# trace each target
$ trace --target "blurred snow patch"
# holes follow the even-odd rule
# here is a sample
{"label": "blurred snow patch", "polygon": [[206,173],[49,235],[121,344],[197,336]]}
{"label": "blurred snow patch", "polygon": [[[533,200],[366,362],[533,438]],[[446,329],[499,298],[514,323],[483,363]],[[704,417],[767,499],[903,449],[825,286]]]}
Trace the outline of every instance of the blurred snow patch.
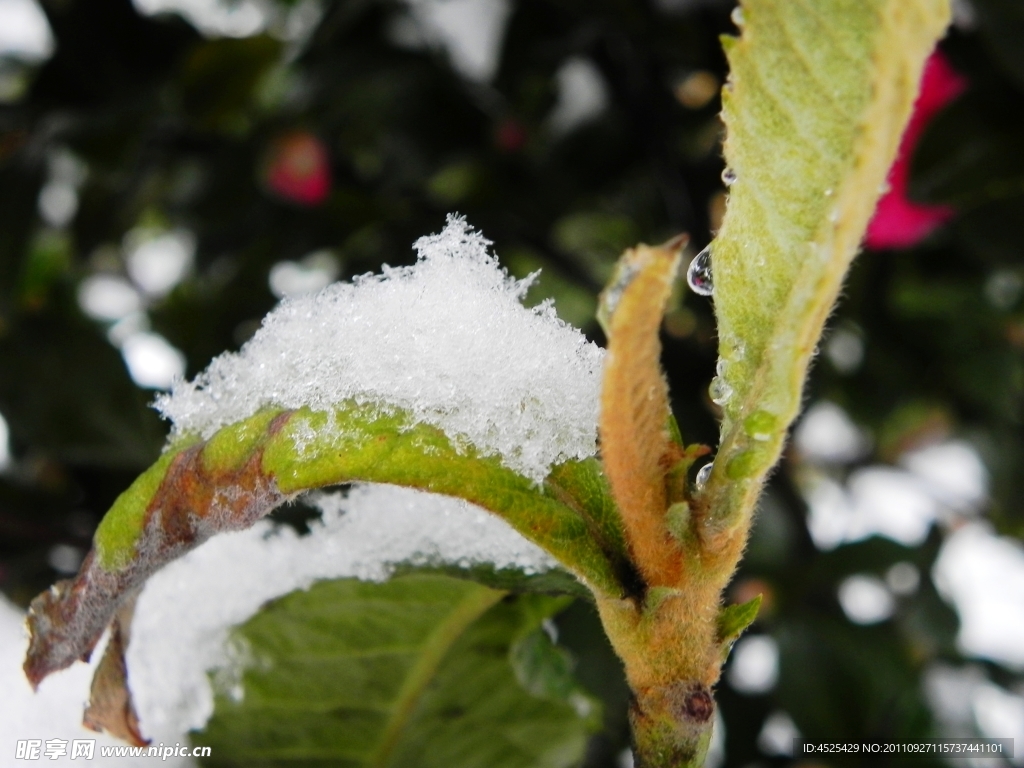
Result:
{"label": "blurred snow patch", "polygon": [[844,374],[850,374],[857,370],[863,362],[864,354],[864,342],[861,334],[851,328],[837,328],[829,337],[824,346],[824,354],[838,372]]}
{"label": "blurred snow patch", "polygon": [[499,64],[502,41],[507,20],[511,11],[509,0],[405,0],[410,14],[394,31],[399,42],[412,46],[437,45],[446,49],[454,69],[468,79],[479,82],[488,82],[494,77]]}
{"label": "blurred snow patch", "polygon": [[[971,706],[975,721],[981,733],[990,738],[1010,738],[1014,740],[1013,745],[1024,745],[1024,696],[1016,695],[991,682],[984,682],[977,687],[971,698]],[[1024,765],[1024,755],[1017,746],[1014,758],[1011,762],[1017,765]]]}
{"label": "blurred snow patch", "polygon": [[988,474],[977,451],[966,441],[952,440],[906,453],[900,460],[901,468],[879,465],[858,468],[851,473],[845,485],[826,473],[810,467],[803,473],[801,484],[811,514],[807,525],[818,549],[831,549],[844,543],[859,541],[874,535],[884,536],[907,546],[917,546],[925,540],[933,524],[940,518],[976,513],[988,497]]}
{"label": "blurred snow patch", "polygon": [[320,291],[336,279],[340,271],[338,260],[330,250],[321,250],[309,254],[300,261],[282,261],[273,265],[269,273],[268,283],[272,293],[278,298],[299,296]]}
{"label": "blurred snow patch", "polygon": [[53,35],[45,15],[36,0],[0,0],[0,57],[8,57],[18,58],[31,62],[43,61],[52,54],[55,45]]}
{"label": "blurred snow patch", "polygon": [[603,77],[596,65],[588,59],[580,57],[571,57],[565,61],[555,74],[557,89],[557,100],[548,120],[552,131],[557,135],[564,135],[595,118],[607,109],[609,102],[608,90]]}
{"label": "blurred snow patch", "polygon": [[[958,667],[939,662],[930,665],[923,676],[923,687],[926,699],[945,733],[951,736],[971,736],[979,733],[990,738],[1013,738],[1015,746],[1024,743],[1024,697],[1006,690],[990,681],[982,667],[974,664]],[[1024,765],[1024,758],[1019,749],[1015,749],[1015,756],[1010,762],[1015,765]]]}
{"label": "blurred snow patch", "polygon": [[173,12],[179,14],[205,35],[213,37],[247,37],[263,31],[272,19],[271,5],[263,0],[133,0],[136,9],[142,14],[149,15]]}
{"label": "blurred snow patch", "polygon": [[529,573],[551,569],[556,562],[499,518],[462,500],[392,486],[364,485],[355,487],[346,499],[339,494],[310,496],[324,514],[307,537],[263,521],[247,531],[219,535],[155,574],[143,590],[132,625],[132,641],[128,655],[129,677],[145,735],[171,744],[190,728],[202,728],[213,709],[213,694],[206,671],[226,668],[230,680],[241,677],[230,671],[240,663],[226,645],[231,628],[245,622],[267,601],[323,579],[352,577],[379,582],[388,578],[395,562],[468,565],[487,562],[497,568],[516,568]]}
{"label": "blurred snow patch", "polygon": [[81,308],[86,314],[97,320],[112,322],[119,320],[142,309],[142,298],[136,289],[126,280],[120,276],[108,274],[97,274],[86,278],[81,282],[78,292],[78,301]]}
{"label": "blurred snow patch", "polygon": [[850,463],[866,455],[871,446],[871,442],[865,432],[854,424],[844,409],[834,403],[827,401],[820,401],[809,408],[800,420],[794,435],[794,443],[803,458],[813,463],[834,464]]}
{"label": "blurred snow patch", "polygon": [[141,387],[155,389],[169,389],[174,382],[183,378],[186,368],[186,361],[184,355],[163,337],[154,333],[141,331],[127,336],[120,347],[132,380]]}
{"label": "blurred snow patch", "polygon": [[195,251],[195,237],[189,230],[181,229],[166,232],[143,229],[134,229],[125,236],[126,263],[128,273],[135,284],[150,296],[159,297],[165,295],[187,275],[192,265]]}
{"label": "blurred snow patch", "polygon": [[757,745],[762,753],[771,756],[793,756],[794,739],[800,738],[800,733],[791,717],[784,711],[776,710],[766,718],[757,739]]}
{"label": "blurred snow patch", "polygon": [[754,635],[741,638],[736,644],[731,655],[731,662],[728,668],[727,680],[735,690],[749,695],[766,693],[774,687],[778,679],[779,651],[776,641],[768,635]]}
{"label": "blurred snow patch", "polygon": [[920,581],[920,571],[911,563],[902,561],[894,564],[886,571],[885,578],[886,584],[894,595],[905,596],[910,595],[917,591]]}
{"label": "blurred snow patch", "polygon": [[704,768],[720,768],[725,761],[726,726],[720,707],[716,707],[712,735],[707,754],[704,764]]}
{"label": "blurred snow patch", "polygon": [[941,594],[956,607],[961,623],[957,644],[966,655],[989,659],[1017,669],[1024,669],[1024,551],[1019,541],[993,534],[988,525],[980,522],[971,522],[960,527],[944,542],[933,569],[933,578]]}
{"label": "blurred snow patch", "polygon": [[73,185],[59,182],[49,182],[42,187],[39,193],[37,205],[38,211],[42,219],[49,225],[56,228],[64,227],[72,220],[77,212],[79,203],[77,190]]}
{"label": "blurred snow patch", "polygon": [[806,480],[804,492],[810,514],[807,526],[818,549],[830,550],[844,543],[862,540],[878,534],[909,546],[915,546],[923,542],[936,518],[938,506],[907,473],[887,467],[877,466],[857,470],[850,476],[847,487],[825,475],[815,475]]}
{"label": "blurred snow patch", "polygon": [[838,591],[839,602],[848,619],[855,623],[865,625],[878,623],[892,616],[895,606],[895,601],[885,582],[875,576],[867,574],[856,574],[845,579],[840,585]]}
{"label": "blurred snow patch", "polygon": [[985,501],[987,496],[988,477],[986,469],[976,449],[965,441],[952,440],[905,453],[899,463],[923,483],[932,497],[940,503],[957,511],[973,511]]}
{"label": "blurred snow patch", "polygon": [[0,414],[0,473],[10,466],[12,458],[10,453],[9,430],[8,424],[2,414]]}
{"label": "blurred snow patch", "polygon": [[417,240],[418,261],[413,267],[383,268],[383,274],[358,276],[352,283],[335,283],[316,294],[285,299],[264,321],[263,326],[238,354],[223,354],[191,383],[179,382],[169,396],[158,397],[157,408],[175,424],[175,432],[196,431],[207,437],[225,425],[244,419],[266,406],[328,410],[347,401],[405,410],[417,421],[439,427],[459,446],[468,442],[484,455],[498,455],[506,466],[540,483],[554,462],[594,455],[603,351],[557,317],[549,302],[529,310],[520,303],[531,281],[511,279],[488,251],[490,242],[453,215],[442,233]]}

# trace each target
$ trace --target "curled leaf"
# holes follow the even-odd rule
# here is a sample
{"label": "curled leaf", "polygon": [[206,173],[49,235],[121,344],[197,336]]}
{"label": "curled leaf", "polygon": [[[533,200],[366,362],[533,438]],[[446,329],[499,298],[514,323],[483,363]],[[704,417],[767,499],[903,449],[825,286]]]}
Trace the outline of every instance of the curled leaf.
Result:
{"label": "curled leaf", "polygon": [[675,462],[680,449],[669,432],[670,413],[667,386],[660,365],[661,345],[657,334],[680,262],[680,250],[687,240],[682,236],[660,247],[641,245],[627,251],[619,262],[614,279],[601,296],[601,317],[609,338],[601,401],[600,430],[602,459],[615,500],[621,511],[630,551],[648,586],[673,585],[678,578],[682,555],[664,520],[667,505],[666,472]]}
{"label": "curled leaf", "polygon": [[93,547],[75,580],[61,582],[32,601],[28,620],[31,637],[24,672],[35,687],[49,674],[88,656],[117,611],[139,590],[151,573],[220,532],[248,528],[291,496],[313,488],[354,481],[391,483],[463,498],[497,513],[527,538],[548,550],[591,588],[612,595],[623,591],[606,552],[589,536],[592,525],[548,487],[541,486],[503,466],[497,458],[479,456],[470,449],[457,450],[441,430],[414,422],[402,413],[381,413],[377,408],[347,404],[329,412],[268,410],[225,428],[203,442],[186,441],[172,448],[119,498],[96,532]]}
{"label": "curled leaf", "polygon": [[132,598],[119,610],[113,622],[111,635],[99,666],[95,672],[91,687],[89,704],[84,714],[83,724],[94,731],[105,731],[136,746],[143,746],[151,743],[141,735],[138,718],[127,682],[127,668],[125,656],[130,638],[130,626],[136,599]]}

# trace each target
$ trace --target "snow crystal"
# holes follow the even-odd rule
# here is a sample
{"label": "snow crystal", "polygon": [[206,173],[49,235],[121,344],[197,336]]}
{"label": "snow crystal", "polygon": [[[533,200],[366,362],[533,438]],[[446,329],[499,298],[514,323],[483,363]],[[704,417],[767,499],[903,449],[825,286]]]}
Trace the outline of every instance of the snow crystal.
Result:
{"label": "snow crystal", "polygon": [[238,667],[247,663],[245,650],[228,643],[231,628],[246,621],[267,601],[323,579],[351,577],[374,581],[386,580],[397,563],[457,564],[464,566],[488,563],[499,569],[513,567],[528,573],[549,570],[556,562],[495,515],[461,500],[393,486],[367,485],[355,487],[348,496],[316,494],[309,497],[323,512],[323,518],[306,537],[263,520],[250,530],[219,535],[154,575],[142,592],[133,621],[128,657],[129,680],[145,736],[171,744],[190,728],[202,728],[213,710],[213,694],[206,671],[218,669],[220,681],[238,681]]}
{"label": "snow crystal", "polygon": [[198,432],[207,437],[221,427],[247,417],[266,406],[326,410],[346,400],[409,411],[415,419],[441,428],[457,445],[467,441],[486,455],[498,455],[506,466],[540,482],[554,462],[595,454],[602,351],[557,318],[550,304],[529,310],[520,303],[532,280],[511,279],[487,250],[491,243],[459,217],[449,216],[444,232],[417,240],[418,261],[413,267],[383,268],[383,274],[358,276],[352,283],[334,283],[315,295],[286,299],[266,318],[261,329],[240,352],[221,355],[191,383],[180,382],[157,400],[157,408],[174,423],[175,433]]}

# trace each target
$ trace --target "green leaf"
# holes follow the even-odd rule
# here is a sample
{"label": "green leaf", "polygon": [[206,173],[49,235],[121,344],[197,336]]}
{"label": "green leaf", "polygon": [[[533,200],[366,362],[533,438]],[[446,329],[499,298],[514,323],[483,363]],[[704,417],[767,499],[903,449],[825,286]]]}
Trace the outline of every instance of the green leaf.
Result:
{"label": "green leaf", "polygon": [[779,456],[788,427],[799,411],[804,380],[821,332],[873,210],[911,110],[925,60],[949,20],[949,0],[846,0],[781,2],[745,0],[741,38],[724,40],[732,72],[723,95],[723,114],[728,130],[724,154],[735,175],[722,228],[712,247],[714,292],[726,397],[720,449],[703,499],[709,530],[727,533],[719,545],[727,549],[735,532],[745,531],[765,476]]}
{"label": "green leaf", "polygon": [[743,632],[756,620],[762,600],[763,595],[758,595],[745,603],[726,606],[720,613],[718,620],[718,636],[723,648],[723,656],[727,655],[728,651]]}
{"label": "green leaf", "polygon": [[213,747],[206,765],[440,768],[554,768],[579,763],[589,732],[597,725],[598,708],[571,683],[551,684],[568,670],[551,671],[551,656],[531,667],[530,692],[518,682],[511,656],[523,667],[523,638],[533,638],[539,622],[564,607],[564,601],[537,596],[502,600],[503,594],[472,583],[420,573],[377,585],[351,580],[326,581],[273,602],[236,631],[235,639],[251,662],[241,675],[241,696],[217,695],[214,715],[194,742]]}
{"label": "green leaf", "polygon": [[219,431],[205,442],[186,437],[173,446],[118,499],[96,531],[93,550],[76,578],[38,596],[32,603],[29,621],[31,640],[25,671],[34,684],[90,652],[120,603],[156,570],[221,531],[247,528],[295,493],[335,484],[356,481],[390,483],[466,499],[501,516],[525,537],[547,550],[591,588],[616,597],[624,592],[609,555],[592,535],[594,524],[575,506],[564,504],[565,491],[541,486],[503,466],[497,457],[481,457],[468,447],[456,448],[441,430],[415,422],[403,412],[382,413],[378,407],[347,403],[329,411],[268,409]]}
{"label": "green leaf", "polygon": [[596,541],[610,562],[620,583],[627,584],[635,578],[635,570],[629,555],[621,517],[611,493],[611,488],[598,459],[590,458],[580,461],[569,461],[553,467],[546,482],[547,487],[558,499],[572,508],[585,520],[592,539]]}

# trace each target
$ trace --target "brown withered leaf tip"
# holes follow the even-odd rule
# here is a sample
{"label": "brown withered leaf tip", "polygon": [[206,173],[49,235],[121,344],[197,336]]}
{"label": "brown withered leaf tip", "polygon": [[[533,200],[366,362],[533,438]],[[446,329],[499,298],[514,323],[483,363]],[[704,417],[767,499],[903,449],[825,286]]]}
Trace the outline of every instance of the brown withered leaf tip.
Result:
{"label": "brown withered leaf tip", "polygon": [[138,718],[127,682],[127,668],[125,657],[130,637],[130,625],[137,597],[136,595],[126,601],[113,620],[111,634],[102,659],[93,677],[89,703],[83,718],[83,725],[95,731],[105,731],[136,746],[145,746],[151,742],[141,735]]}
{"label": "brown withered leaf tip", "polygon": [[23,670],[34,689],[51,673],[66,668],[77,660],[87,661],[106,627],[114,620],[114,629],[107,652],[94,677],[90,706],[86,714],[86,725],[102,728],[135,744],[144,744],[127,688],[124,658],[134,600],[147,579],[161,567],[198,546],[218,532],[247,529],[287,499],[271,476],[262,470],[263,443],[287,422],[292,410],[275,417],[263,438],[238,467],[209,470],[202,459],[205,442],[189,447],[175,457],[146,509],[143,527],[131,560],[122,570],[109,571],[101,565],[93,549],[88,555],[74,580],[59,582],[31,602],[27,622],[31,638]]}

